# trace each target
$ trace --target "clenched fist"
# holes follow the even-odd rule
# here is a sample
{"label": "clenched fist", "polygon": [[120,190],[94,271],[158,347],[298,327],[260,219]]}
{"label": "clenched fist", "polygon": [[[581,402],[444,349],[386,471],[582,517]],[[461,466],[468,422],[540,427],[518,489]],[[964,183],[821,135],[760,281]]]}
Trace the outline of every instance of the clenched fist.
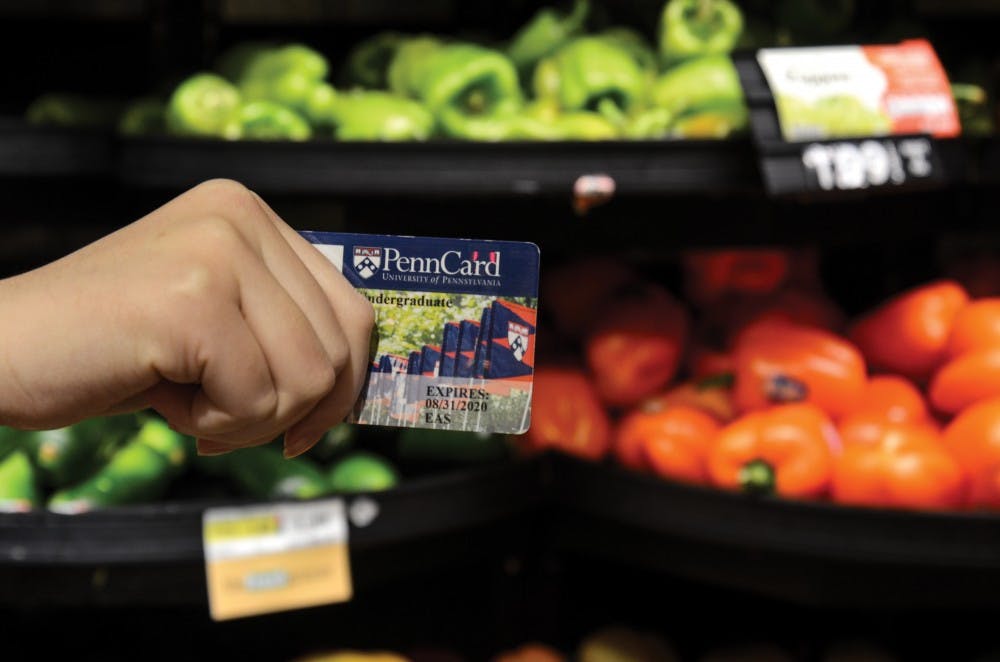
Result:
{"label": "clenched fist", "polygon": [[285,454],[292,457],[309,449],[328,428],[345,419],[357,397],[365,377],[374,314],[370,305],[317,250],[290,228],[258,196],[236,182],[217,180],[199,185],[145,217],[47,266],[0,282],[0,307],[5,321],[0,328],[0,424],[33,429],[62,426],[90,416],[150,407],[160,412],[177,431],[197,437],[200,453],[211,454],[266,442],[284,433]]}

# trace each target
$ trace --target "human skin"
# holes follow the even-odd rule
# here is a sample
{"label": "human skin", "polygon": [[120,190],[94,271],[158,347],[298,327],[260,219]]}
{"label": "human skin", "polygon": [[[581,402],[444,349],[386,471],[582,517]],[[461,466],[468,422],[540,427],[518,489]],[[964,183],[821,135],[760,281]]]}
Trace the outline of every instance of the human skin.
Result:
{"label": "human skin", "polygon": [[0,309],[6,322],[0,330],[0,424],[29,429],[55,428],[92,416],[153,407],[178,431],[198,438],[199,453],[212,454],[267,442],[284,433],[285,455],[300,455],[350,412],[364,380],[374,316],[372,307],[325,258],[278,217],[257,195],[235,181],[211,180],[193,188],[143,218],[67,256],[35,270],[0,281]]}

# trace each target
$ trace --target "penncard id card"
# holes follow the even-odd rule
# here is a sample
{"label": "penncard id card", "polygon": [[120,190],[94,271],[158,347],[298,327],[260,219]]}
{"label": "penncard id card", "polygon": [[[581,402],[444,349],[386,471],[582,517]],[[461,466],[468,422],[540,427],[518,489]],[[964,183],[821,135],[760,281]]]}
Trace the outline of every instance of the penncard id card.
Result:
{"label": "penncard id card", "polygon": [[348,422],[372,425],[515,434],[523,433],[529,427],[535,354],[538,295],[539,251],[535,243],[321,232],[301,232],[372,303],[377,315],[367,382]]}

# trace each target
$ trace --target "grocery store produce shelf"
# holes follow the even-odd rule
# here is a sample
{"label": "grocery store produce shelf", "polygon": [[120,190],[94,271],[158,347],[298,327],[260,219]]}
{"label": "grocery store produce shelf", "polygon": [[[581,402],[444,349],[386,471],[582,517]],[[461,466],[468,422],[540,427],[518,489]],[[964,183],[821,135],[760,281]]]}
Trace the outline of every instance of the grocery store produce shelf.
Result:
{"label": "grocery store produce shelf", "polygon": [[33,127],[18,119],[0,119],[0,176],[11,177],[47,177],[51,176],[84,177],[105,175],[111,172],[113,160],[112,141],[108,135],[86,130]]}
{"label": "grocery store produce shelf", "polygon": [[565,458],[553,458],[553,499],[565,509],[557,536],[558,546],[623,562],[801,603],[821,605],[940,605],[999,604],[1000,598],[992,588],[1000,578],[1000,517],[986,513],[940,513],[846,507],[835,504],[752,497],[713,489],[673,483],[612,467],[598,466]]}
{"label": "grocery store produce shelf", "polygon": [[[205,508],[220,505],[233,505],[233,501],[177,501],[117,508],[78,515],[61,515],[45,512],[21,514],[0,514],[0,565],[74,565],[182,562],[202,559],[201,518]],[[350,537],[352,551],[359,551],[403,543],[409,540],[459,530],[516,514],[531,505],[537,497],[537,463],[517,462],[408,481],[392,491],[346,498],[348,510],[361,497],[377,507],[377,516],[364,526],[352,526]]]}
{"label": "grocery store produce shelf", "polygon": [[464,196],[495,195],[499,196],[570,195],[577,179],[583,175],[603,174],[614,178],[616,196],[760,189],[760,180],[753,150],[749,141],[675,141],[576,143],[479,143],[448,141],[417,143],[354,143],[319,140],[305,143],[224,142],[157,138],[125,139],[120,146],[118,170],[123,181],[136,186],[182,188],[212,177],[232,177],[261,192],[298,194]]}
{"label": "grocery store produce shelf", "polygon": [[[413,480],[387,492],[347,499],[348,510],[359,499],[372,499],[379,514],[367,527],[352,523],[349,544],[358,584],[374,583],[501,548],[515,540],[530,552],[597,556],[629,565],[808,604],[967,605],[1000,603],[994,587],[1000,579],[1000,517],[991,514],[910,512],[841,507],[833,504],[764,499],[668,482],[613,467],[552,456]],[[30,588],[39,602],[122,604],[140,598],[149,603],[203,602],[201,515],[209,502],[177,502],[112,509],[74,517],[44,513],[0,516],[0,604],[19,601]]]}

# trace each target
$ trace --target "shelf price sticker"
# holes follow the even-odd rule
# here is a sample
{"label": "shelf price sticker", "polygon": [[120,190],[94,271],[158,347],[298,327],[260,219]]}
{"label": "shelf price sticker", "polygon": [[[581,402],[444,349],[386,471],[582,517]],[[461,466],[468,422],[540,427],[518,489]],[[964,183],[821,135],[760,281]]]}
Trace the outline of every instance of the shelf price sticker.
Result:
{"label": "shelf price sticker", "polygon": [[854,142],[811,143],[803,146],[801,160],[806,172],[807,185],[823,191],[849,191],[889,185],[902,185],[915,180],[928,180],[937,174],[940,169],[930,139],[922,137],[910,137],[898,139],[870,139]]}
{"label": "shelf price sticker", "polygon": [[767,192],[775,196],[848,191],[890,191],[941,186],[949,180],[943,166],[941,139],[957,137],[962,130],[947,75],[929,41],[918,39],[892,44],[869,46],[854,45],[798,48],[771,48],[736,55],[735,62],[750,110],[750,123]]}
{"label": "shelf price sticker", "polygon": [[339,498],[303,503],[214,508],[204,511],[202,523],[207,585],[211,617],[217,621],[346,601],[353,596],[347,545],[348,531],[344,503]]}
{"label": "shelf price sticker", "polygon": [[960,133],[960,122],[946,73],[930,43],[922,38],[888,45],[761,49],[756,56],[773,97],[783,138],[789,142],[843,138],[913,134],[926,134],[939,138],[957,137]]}

